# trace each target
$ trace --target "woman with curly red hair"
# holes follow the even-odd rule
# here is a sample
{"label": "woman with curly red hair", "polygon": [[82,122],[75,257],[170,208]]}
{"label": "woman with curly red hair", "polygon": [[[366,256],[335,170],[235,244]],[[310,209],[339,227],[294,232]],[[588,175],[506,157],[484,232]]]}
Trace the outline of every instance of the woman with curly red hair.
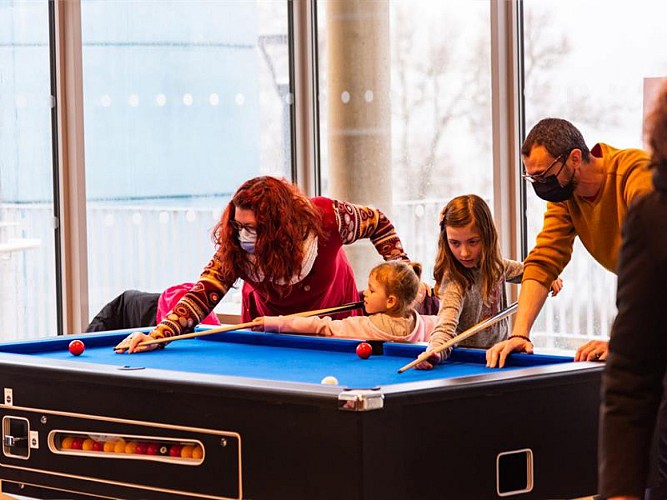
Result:
{"label": "woman with curly red hair", "polygon": [[[246,181],[234,194],[214,230],[216,253],[193,287],[150,334],[151,338],[165,338],[189,332],[211,311],[239,278],[243,280],[241,321],[246,322],[260,316],[276,316],[335,306],[360,300],[353,271],[341,247],[367,237],[385,260],[409,260],[391,223],[380,210],[322,197],[308,198],[287,180],[263,176]],[[153,349],[156,345],[138,346],[147,336],[133,333],[128,353]],[[336,317],[358,314],[354,310]]]}

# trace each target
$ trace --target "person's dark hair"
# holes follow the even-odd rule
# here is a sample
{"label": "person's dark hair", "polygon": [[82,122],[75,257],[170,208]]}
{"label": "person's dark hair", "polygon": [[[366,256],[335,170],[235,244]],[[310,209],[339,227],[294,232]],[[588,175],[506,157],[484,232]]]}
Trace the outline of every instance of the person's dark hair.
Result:
{"label": "person's dark hair", "polygon": [[574,149],[581,150],[583,162],[588,162],[590,157],[590,151],[581,133],[573,124],[566,120],[555,118],[546,118],[541,120],[531,129],[522,146],[521,151],[522,156],[529,156],[533,148],[537,146],[542,146],[555,158]]}
{"label": "person's dark hair", "polygon": [[[292,278],[300,273],[304,255],[304,242],[309,234],[323,239],[321,214],[308,198],[294,185],[286,180],[267,176],[250,179],[240,186],[228,204],[213,231],[213,236],[217,249],[216,257],[219,261],[219,271],[226,282],[235,281],[238,277],[248,279],[248,271],[251,267],[258,275],[263,276],[265,280],[258,286],[288,292]],[[246,209],[253,211],[257,221],[257,238],[252,264],[250,255],[241,248],[237,231],[229,222],[234,220],[236,208]]]}
{"label": "person's dark hair", "polygon": [[460,228],[473,224],[474,229],[479,232],[482,242],[482,248],[479,265],[482,276],[482,297],[486,304],[491,300],[494,287],[501,279],[503,271],[503,265],[497,231],[489,207],[483,199],[476,195],[464,195],[455,198],[448,203],[441,212],[440,231],[436,261],[434,267],[434,276],[437,290],[445,278],[454,281],[463,290],[469,290],[474,282],[474,272],[461,264],[453,254],[449,246],[447,235],[447,227]]}
{"label": "person's dark hair", "polygon": [[370,272],[370,276],[383,286],[387,295],[393,295],[397,298],[397,303],[392,312],[399,314],[405,314],[412,306],[417,296],[419,290],[422,265],[416,262],[407,263],[402,261],[394,260],[381,263],[373,268]]}
{"label": "person's dark hair", "polygon": [[667,83],[661,89],[655,100],[653,107],[645,122],[645,132],[651,152],[653,165],[663,171],[667,172]]}

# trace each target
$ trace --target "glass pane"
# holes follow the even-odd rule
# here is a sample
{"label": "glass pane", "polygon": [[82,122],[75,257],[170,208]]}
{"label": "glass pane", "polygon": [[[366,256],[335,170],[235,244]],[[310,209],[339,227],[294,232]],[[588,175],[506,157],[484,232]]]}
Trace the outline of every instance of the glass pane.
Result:
{"label": "glass pane", "polygon": [[55,266],[55,251],[53,217],[52,148],[48,2],[4,1],[0,4],[0,150],[2,154],[0,158],[0,316],[5,327],[0,332],[0,340],[40,337],[57,333]]}
{"label": "glass pane", "polygon": [[[391,0],[371,2],[348,2],[344,0],[318,0],[319,76],[323,185],[328,195],[381,208],[393,222],[411,258],[423,262],[425,280],[430,281],[437,246],[438,218],[441,208],[454,196],[477,193],[493,205],[493,178],[491,149],[490,64],[490,7],[488,2],[412,0]],[[345,251],[353,256],[358,284],[366,286],[366,270],[378,261],[372,250],[354,260],[356,248]]]}
{"label": "glass pane", "polygon": [[[661,21],[667,13],[667,5],[663,2],[636,2],[630,7],[628,2],[555,0],[524,0],[526,125],[528,130],[541,118],[556,117],[567,119],[578,127],[590,148],[600,141],[618,148],[641,148],[645,98],[644,88],[647,78],[666,75],[667,59],[658,48],[666,46],[667,36]],[[548,300],[533,330],[537,345],[560,348],[576,348],[589,338],[607,339],[615,313],[616,277],[594,261],[577,239],[572,260],[563,273],[564,289],[557,298]],[[545,205],[528,185],[528,249],[532,246],[541,227]]]}
{"label": "glass pane", "polygon": [[130,288],[157,293],[174,284],[195,280],[214,253],[210,233],[231,194],[245,179],[262,174],[290,177],[290,108],[286,1],[189,1],[99,1],[83,0],[82,7],[87,212],[88,222],[90,309],[91,316],[120,292]]}

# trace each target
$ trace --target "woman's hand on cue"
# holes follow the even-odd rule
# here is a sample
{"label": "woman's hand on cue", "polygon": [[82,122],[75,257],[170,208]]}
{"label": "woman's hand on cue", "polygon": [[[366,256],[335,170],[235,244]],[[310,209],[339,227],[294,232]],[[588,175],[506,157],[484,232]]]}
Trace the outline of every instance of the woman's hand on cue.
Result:
{"label": "woman's hand on cue", "polygon": [[124,353],[133,354],[131,353],[151,351],[158,348],[158,344],[142,345],[142,342],[153,339],[152,337],[141,332],[133,332],[121,342],[116,350],[117,353]]}

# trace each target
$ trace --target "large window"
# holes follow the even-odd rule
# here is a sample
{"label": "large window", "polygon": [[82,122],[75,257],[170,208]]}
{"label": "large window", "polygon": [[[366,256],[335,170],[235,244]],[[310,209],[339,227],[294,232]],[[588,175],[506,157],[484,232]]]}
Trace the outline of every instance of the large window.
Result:
{"label": "large window", "polygon": [[[601,0],[574,1],[570,0],[524,0],[524,44],[526,129],[545,117],[556,117],[568,119],[579,128],[590,147],[600,141],[618,148],[641,148],[645,98],[644,87],[647,78],[663,76],[667,73],[667,56],[661,48],[667,44],[667,32],[659,26],[667,11],[665,2],[612,2]],[[572,260],[563,274],[565,289],[556,299],[549,299],[534,329],[537,344],[553,347],[575,348],[588,338],[607,338],[615,313],[616,277],[594,261],[577,239]],[[541,225],[545,204],[528,188],[528,248],[532,247]]]}
{"label": "large window", "polygon": [[[517,95],[524,99],[526,129],[545,116],[564,117],[578,125],[591,146],[599,140],[617,147],[641,147],[646,81],[666,74],[667,62],[661,51],[667,37],[659,22],[667,12],[663,1],[627,3],[596,0],[527,0],[507,3],[463,0],[290,1],[286,0],[86,0],[64,2],[0,1],[0,147],[0,314],[29,337],[56,332],[56,288],[53,201],[48,5],[80,7],[80,14],[54,26],[58,36],[80,30],[81,39],[64,48],[83,56],[82,75],[73,74],[59,59],[59,83],[72,87],[73,108],[83,109],[83,130],[67,130],[67,138],[85,148],[85,182],[69,188],[68,194],[86,193],[74,211],[87,216],[86,263],[66,252],[64,262],[85,267],[89,297],[68,296],[64,299],[88,304],[89,316],[128,287],[155,292],[175,283],[195,280],[214,252],[209,233],[230,195],[243,180],[262,173],[290,177],[293,171],[317,179],[324,195],[381,208],[393,221],[411,257],[424,263],[426,281],[432,277],[440,208],[454,196],[474,192],[507,212],[495,215],[511,245],[516,245],[518,201],[507,203],[520,181],[501,176],[519,169],[513,150],[520,143]],[[615,277],[597,265],[577,242],[573,259],[564,274],[565,288],[560,297],[549,300],[534,329],[539,346],[573,348],[587,338],[606,338],[614,315]],[[347,247],[361,288],[377,256],[369,244]],[[544,205],[527,186],[528,235],[524,245],[530,249],[541,226]],[[522,13],[523,61],[512,61],[513,33],[507,13],[516,7]],[[311,59],[302,48],[314,32],[318,44]],[[301,132],[309,126],[319,134],[311,149]],[[517,88],[516,66],[525,70],[525,89]],[[302,88],[317,89],[316,106],[304,97]],[[297,166],[300,157],[322,161]]]}
{"label": "large window", "polygon": [[[411,0],[389,0],[369,2],[350,2],[343,0],[318,0],[319,78],[321,125],[322,169],[325,193],[382,209],[393,221],[411,258],[421,261],[425,269],[424,278],[430,281],[437,244],[439,211],[450,199],[461,194],[477,193],[493,205],[493,168],[491,142],[490,11],[488,2]],[[367,271],[379,258],[370,249],[345,248],[354,261],[359,286],[365,286]]]}
{"label": "large window", "polygon": [[[84,109],[90,314],[128,287],[156,293],[179,282],[195,281],[215,251],[210,234],[230,196],[243,181],[254,176],[266,174],[291,177],[290,107],[292,102],[288,68],[287,1],[184,0],[180,1],[82,0],[81,7],[83,58]],[[226,299],[234,300],[232,291]]]}
{"label": "large window", "polygon": [[0,336],[3,340],[43,336],[56,333],[56,303],[54,217],[52,173],[53,169],[51,122],[52,105],[50,83],[49,30],[48,2],[5,1],[0,3],[0,313],[3,327]]}

